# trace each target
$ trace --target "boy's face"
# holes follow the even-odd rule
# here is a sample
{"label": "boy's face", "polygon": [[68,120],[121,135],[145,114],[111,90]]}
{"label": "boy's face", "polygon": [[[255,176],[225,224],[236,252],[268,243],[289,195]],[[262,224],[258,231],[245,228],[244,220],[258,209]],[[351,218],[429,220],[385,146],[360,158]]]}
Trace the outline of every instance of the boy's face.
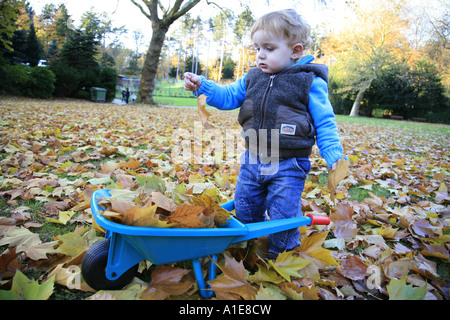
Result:
{"label": "boy's face", "polygon": [[297,44],[294,46],[289,46],[286,40],[280,38],[269,32],[262,30],[258,30],[253,35],[253,41],[257,52],[256,61],[258,66],[263,72],[271,74],[279,72],[288,67],[292,66],[301,55],[303,48],[301,44]]}

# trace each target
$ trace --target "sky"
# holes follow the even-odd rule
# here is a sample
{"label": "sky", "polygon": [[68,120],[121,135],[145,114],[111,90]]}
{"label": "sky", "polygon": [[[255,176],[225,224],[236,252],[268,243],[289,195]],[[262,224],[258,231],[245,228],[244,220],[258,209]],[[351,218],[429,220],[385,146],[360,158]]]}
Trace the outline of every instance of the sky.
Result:
{"label": "sky", "polygon": [[[127,48],[135,49],[136,45],[132,37],[133,31],[140,30],[144,35],[144,44],[141,48],[141,52],[145,51],[151,39],[151,23],[130,0],[28,0],[37,14],[40,14],[44,5],[50,3],[57,5],[61,3],[65,3],[69,13],[75,21],[74,24],[78,28],[80,19],[83,13],[93,8],[95,12],[101,13],[106,12],[108,16],[113,22],[113,27],[125,26],[128,30],[128,35],[123,35],[121,40]],[[228,0],[225,2],[222,0],[209,0],[221,6],[233,10],[235,15],[237,15],[244,10],[241,4],[248,5],[256,19],[267,12],[289,8],[294,8],[300,13],[311,26],[313,30],[323,22],[327,22],[330,28],[338,28],[345,24],[345,16],[346,0]],[[443,11],[442,5],[450,4],[450,0],[431,0],[427,1],[419,0],[406,0],[415,9],[410,12],[425,10],[433,16],[433,11]],[[193,17],[201,16],[203,20],[207,19],[218,14],[219,10],[215,5],[206,5],[206,0],[203,0],[189,11]],[[162,0],[165,4],[174,2],[174,0]],[[327,2],[327,7],[322,6],[317,3]],[[359,0],[358,3],[363,3],[364,0]]]}
{"label": "sky", "polygon": [[[28,0],[35,11],[39,15],[44,5],[52,3],[56,5],[64,3],[68,9],[69,13],[75,21],[74,25],[79,27],[79,20],[83,13],[89,10],[92,6],[95,12],[101,13],[106,12],[108,16],[113,22],[113,27],[119,27],[123,25],[128,29],[130,36],[125,36],[122,40],[126,47],[131,48],[135,47],[134,42],[131,36],[133,31],[140,30],[144,33],[146,43],[150,42],[151,32],[151,23],[130,0]],[[243,10],[239,3],[248,4],[256,18],[268,12],[278,10],[295,7],[299,12],[303,10],[305,16],[310,16],[314,11],[314,3],[318,0],[228,0],[226,3],[227,8],[234,10],[235,14],[239,14]],[[207,5],[205,0],[203,0],[190,11],[191,15],[195,17],[198,15],[205,19],[215,15],[220,11],[213,5]],[[214,0],[218,5],[225,6],[223,1]],[[170,1],[166,0],[163,3],[167,3]]]}

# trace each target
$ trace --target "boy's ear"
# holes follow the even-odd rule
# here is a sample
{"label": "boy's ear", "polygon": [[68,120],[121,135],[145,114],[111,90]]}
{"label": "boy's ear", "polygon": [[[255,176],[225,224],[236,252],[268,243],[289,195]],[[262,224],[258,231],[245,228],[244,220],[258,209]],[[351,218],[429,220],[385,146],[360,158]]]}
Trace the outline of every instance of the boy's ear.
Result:
{"label": "boy's ear", "polygon": [[301,43],[297,43],[292,47],[292,51],[291,58],[295,60],[299,60],[302,55],[303,51],[303,45]]}

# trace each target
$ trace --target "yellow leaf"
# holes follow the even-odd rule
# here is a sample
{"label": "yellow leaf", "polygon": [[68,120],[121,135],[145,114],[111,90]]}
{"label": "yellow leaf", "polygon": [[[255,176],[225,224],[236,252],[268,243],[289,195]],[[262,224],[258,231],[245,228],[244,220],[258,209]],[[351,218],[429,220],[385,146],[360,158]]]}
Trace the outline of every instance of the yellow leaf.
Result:
{"label": "yellow leaf", "polygon": [[46,300],[52,295],[54,288],[54,277],[50,278],[41,284],[36,280],[29,279],[21,272],[18,269],[13,279],[13,283],[10,291],[0,290],[0,300]]}
{"label": "yellow leaf", "polygon": [[318,280],[320,277],[319,273],[319,269],[323,269],[330,266],[338,266],[338,264],[331,254],[331,251],[323,248],[323,244],[328,233],[329,232],[321,232],[323,233],[318,233],[305,238],[301,242],[301,246],[295,249],[296,253],[301,258],[313,261],[303,269],[301,273],[306,276],[314,280]]}
{"label": "yellow leaf", "polygon": [[288,281],[291,281],[290,276],[295,278],[300,277],[299,271],[308,265],[312,260],[303,259],[297,256],[292,255],[295,251],[286,251],[278,255],[275,261],[271,260],[268,261],[269,265],[273,267],[280,275]]}
{"label": "yellow leaf", "polygon": [[156,210],[159,206],[156,204],[150,207],[141,207],[137,205],[133,207],[126,211],[123,217],[122,222],[126,225],[132,226],[149,227],[170,227],[171,225],[164,221],[162,221],[155,216]]}
{"label": "yellow leaf", "polygon": [[248,280],[253,283],[264,282],[269,282],[277,284],[281,283],[285,280],[274,270],[266,268],[264,265],[257,265],[258,267],[258,271],[254,274],[250,276],[249,276]]}
{"label": "yellow leaf", "polygon": [[64,224],[63,225],[67,224],[75,213],[77,212],[73,211],[59,211],[59,218],[57,219],[50,218],[46,217],[46,220],[49,222],[60,224]]}

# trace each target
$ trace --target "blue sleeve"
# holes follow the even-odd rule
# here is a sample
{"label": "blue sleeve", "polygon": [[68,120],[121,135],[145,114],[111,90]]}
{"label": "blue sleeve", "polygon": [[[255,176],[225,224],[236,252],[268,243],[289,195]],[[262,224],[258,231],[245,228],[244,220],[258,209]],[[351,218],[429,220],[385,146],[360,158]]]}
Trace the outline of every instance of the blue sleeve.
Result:
{"label": "blue sleeve", "polygon": [[331,103],[328,98],[328,87],[326,83],[322,78],[316,77],[313,81],[309,97],[309,111],[313,118],[316,131],[316,139],[320,154],[325,160],[329,168],[338,160],[343,157],[343,150],[338,133],[337,125],[335,119],[335,115]]}
{"label": "blue sleeve", "polygon": [[201,75],[202,82],[197,92],[198,95],[204,94],[208,97],[206,101],[208,105],[215,107],[221,110],[231,110],[240,107],[245,99],[246,90],[245,86],[245,82],[246,76],[228,85],[222,86],[217,84],[211,80],[207,80]]}

